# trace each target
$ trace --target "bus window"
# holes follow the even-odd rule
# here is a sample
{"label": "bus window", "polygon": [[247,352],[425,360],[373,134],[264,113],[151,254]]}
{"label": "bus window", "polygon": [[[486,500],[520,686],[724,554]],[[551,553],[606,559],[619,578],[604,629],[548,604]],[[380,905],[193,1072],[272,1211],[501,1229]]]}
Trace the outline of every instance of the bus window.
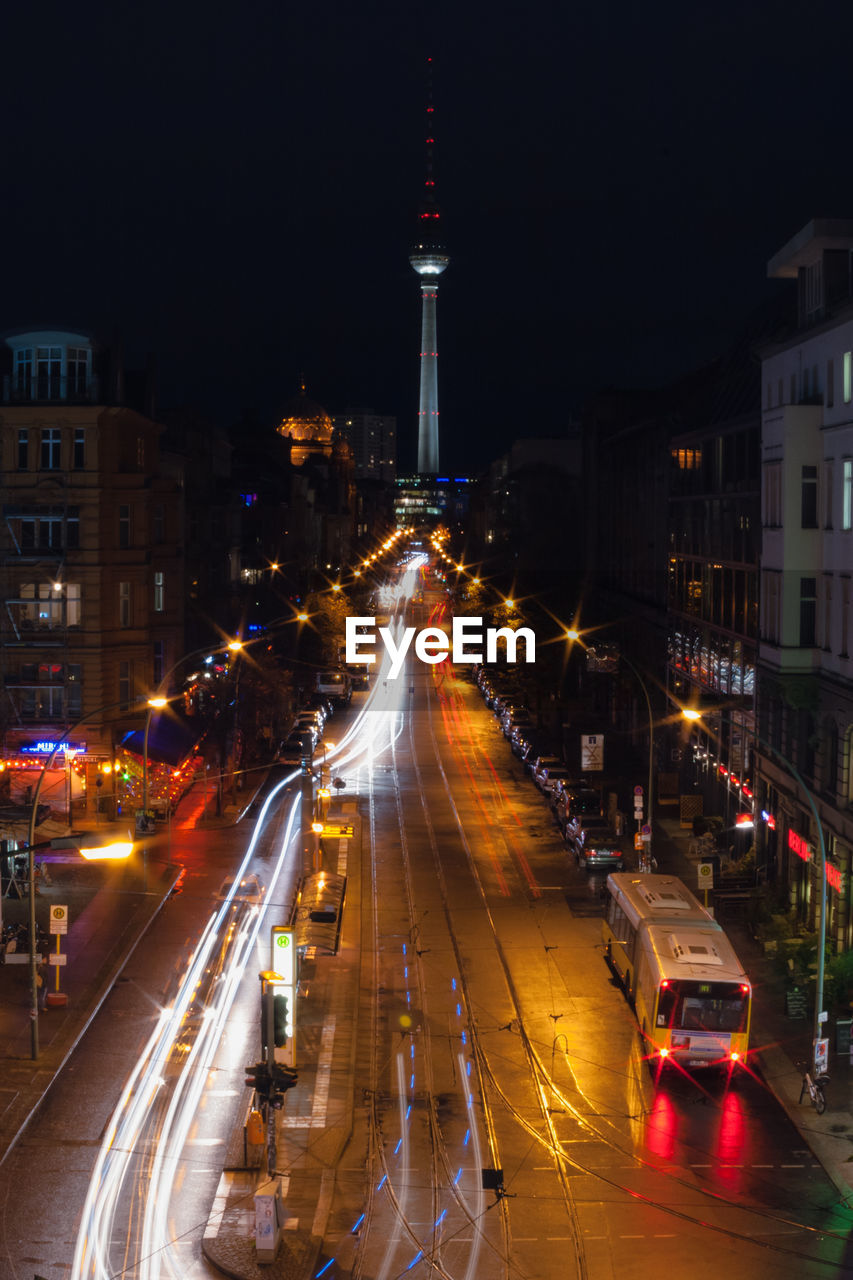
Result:
{"label": "bus window", "polygon": [[662,985],[659,992],[656,1026],[661,1027],[668,1026],[675,1029],[730,1032],[739,1032],[745,1030],[748,1005],[748,991],[734,984],[669,981]]}

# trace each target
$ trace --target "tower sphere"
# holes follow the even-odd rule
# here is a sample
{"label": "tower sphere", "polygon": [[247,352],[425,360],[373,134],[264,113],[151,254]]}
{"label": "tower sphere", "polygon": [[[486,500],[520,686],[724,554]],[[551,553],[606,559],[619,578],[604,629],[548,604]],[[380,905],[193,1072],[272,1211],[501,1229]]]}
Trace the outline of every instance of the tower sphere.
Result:
{"label": "tower sphere", "polygon": [[417,244],[412,247],[409,256],[409,260],[414,270],[421,276],[433,276],[441,274],[449,264],[450,259],[441,246],[428,244]]}

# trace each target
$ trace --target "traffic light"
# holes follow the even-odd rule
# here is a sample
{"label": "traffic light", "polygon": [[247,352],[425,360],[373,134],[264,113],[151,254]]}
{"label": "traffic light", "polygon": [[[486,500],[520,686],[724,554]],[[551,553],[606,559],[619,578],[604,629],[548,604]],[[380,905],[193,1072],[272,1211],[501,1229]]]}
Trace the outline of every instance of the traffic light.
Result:
{"label": "traffic light", "polygon": [[284,1047],[287,1043],[288,1001],[286,996],[282,994],[275,994],[273,998],[273,1041],[276,1048]]}
{"label": "traffic light", "polygon": [[298,1082],[298,1073],[281,1065],[277,1064],[273,1067],[272,1080],[272,1088],[276,1096],[276,1100],[280,1100],[281,1096],[290,1089],[296,1086]]}
{"label": "traffic light", "polygon": [[266,1062],[261,1061],[252,1065],[245,1067],[245,1084],[263,1097],[267,1097],[270,1091],[270,1084],[269,1069]]}

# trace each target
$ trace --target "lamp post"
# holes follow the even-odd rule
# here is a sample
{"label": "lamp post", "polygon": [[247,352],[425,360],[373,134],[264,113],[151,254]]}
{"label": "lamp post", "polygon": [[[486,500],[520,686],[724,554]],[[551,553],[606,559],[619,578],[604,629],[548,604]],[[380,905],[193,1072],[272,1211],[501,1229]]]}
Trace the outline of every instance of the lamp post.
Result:
{"label": "lamp post", "polygon": [[96,716],[115,708],[127,706],[127,701],[123,699],[99,707],[88,713],[68,728],[54,744],[53,748],[43,766],[37,780],[31,806],[28,829],[28,865],[29,899],[28,921],[29,927],[29,961],[31,1036],[31,1056],[34,1061],[39,1057],[37,968],[36,963],[36,928],[34,866],[34,851],[35,831],[39,798],[46,775],[61,747],[78,728]]}
{"label": "lamp post", "polygon": [[[650,838],[652,830],[653,798],[654,727],[654,720],[651,702],[646,682],[633,662],[620,652],[619,659],[624,662],[636,677],[642,690],[646,704],[648,716],[649,728],[648,783],[647,813]],[[566,637],[571,641],[581,641],[581,632],[575,628],[571,628],[566,631]],[[650,866],[651,850],[651,837],[646,846],[644,858],[649,860]]]}
{"label": "lamp post", "polygon": [[646,703],[648,715],[649,727],[648,791],[647,808],[648,822],[650,837],[644,852],[644,857],[651,865],[651,844],[653,801],[653,775],[654,741],[653,731],[654,725],[651,702],[647,686],[638,669],[625,655],[620,653],[620,660],[624,661],[636,677],[642,689]]}
{"label": "lamp post", "polygon": [[[826,923],[826,848],[823,827],[813,795],[798,769],[779,751],[757,735],[753,734],[754,741],[792,775],[803,793],[817,827],[820,858],[820,923],[819,927],[814,1020],[813,1054],[816,1050],[820,1034],[825,974]],[[691,708],[681,708],[682,715],[690,722],[701,721],[701,713]],[[730,716],[719,715],[731,724]]]}

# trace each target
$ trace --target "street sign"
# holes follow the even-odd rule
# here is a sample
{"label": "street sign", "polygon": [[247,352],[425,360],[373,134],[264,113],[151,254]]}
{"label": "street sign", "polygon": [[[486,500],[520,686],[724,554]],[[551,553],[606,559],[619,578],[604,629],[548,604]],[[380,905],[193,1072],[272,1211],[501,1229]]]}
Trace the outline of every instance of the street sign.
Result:
{"label": "street sign", "polygon": [[820,1024],[824,1023],[828,1021],[828,1011],[822,1011],[818,1013],[817,1021]]}
{"label": "street sign", "polygon": [[68,924],[68,907],[64,905],[59,905],[55,904],[51,906],[49,916],[49,931],[50,935],[62,935],[67,934]]}
{"label": "street sign", "polygon": [[713,888],[714,879],[713,874],[713,864],[709,862],[700,862],[697,867],[698,885],[700,889],[709,889]]}
{"label": "street sign", "polygon": [[271,930],[271,960],[270,967],[272,971],[279,975],[284,983],[293,986],[295,979],[295,956],[294,933],[292,929],[274,925]]}
{"label": "street sign", "polygon": [[643,847],[643,837],[638,831],[634,835],[634,848],[640,851]]}
{"label": "street sign", "polygon": [[603,735],[581,735],[581,765],[582,771],[601,771],[604,767],[603,755],[604,745]]}
{"label": "street sign", "polygon": [[815,1073],[822,1073],[827,1071],[828,1063],[828,1053],[829,1041],[827,1037],[814,1041],[814,1061]]}
{"label": "street sign", "polygon": [[641,828],[641,832],[643,836],[651,836],[651,826],[648,824],[644,824]]}
{"label": "street sign", "polygon": [[327,824],[323,825],[322,836],[325,838],[333,838],[337,837],[344,838],[352,838],[354,833],[354,826],[351,824]]}
{"label": "street sign", "polygon": [[48,960],[49,965],[54,966],[65,966],[67,963],[67,955],[59,952],[54,953],[49,953]]}
{"label": "street sign", "polygon": [[644,793],[642,786],[634,786],[634,793],[635,797],[642,797]]}

